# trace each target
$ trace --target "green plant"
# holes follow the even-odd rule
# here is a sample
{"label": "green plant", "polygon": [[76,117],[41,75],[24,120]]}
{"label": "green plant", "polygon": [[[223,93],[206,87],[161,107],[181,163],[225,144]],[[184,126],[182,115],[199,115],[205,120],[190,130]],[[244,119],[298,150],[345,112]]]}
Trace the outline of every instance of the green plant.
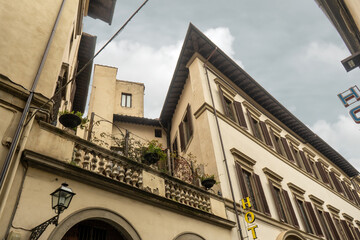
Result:
{"label": "green plant", "polygon": [[151,140],[153,141],[148,142],[147,146],[143,147],[143,159],[145,162],[148,161],[148,156],[155,158],[159,158],[156,160],[165,161],[167,156],[163,149],[162,150],[162,146],[158,141],[154,140]]}
{"label": "green plant", "polygon": [[210,180],[210,179],[214,180],[215,178],[214,174],[208,175],[210,174],[204,174],[200,176],[200,180],[202,181],[206,180]]}

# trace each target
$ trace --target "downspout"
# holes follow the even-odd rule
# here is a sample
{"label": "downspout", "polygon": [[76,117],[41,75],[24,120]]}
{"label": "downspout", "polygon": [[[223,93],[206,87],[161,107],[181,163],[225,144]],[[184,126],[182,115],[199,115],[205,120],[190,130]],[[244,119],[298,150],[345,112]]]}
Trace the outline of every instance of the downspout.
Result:
{"label": "downspout", "polygon": [[231,179],[228,165],[226,156],[220,128],[218,119],[217,110],[216,110],[213,97],[209,78],[206,64],[215,52],[217,50],[217,46],[212,52],[208,58],[207,58],[205,64],[204,62],[204,67],[206,75],[208,85],[211,98],[212,105],[214,112],[217,128],[220,142],[223,156],[224,160],[223,161],[225,165],[231,193],[234,211],[235,211],[236,219],[238,227],[240,239],[243,240],[240,222],[238,211],[236,206],[236,202],[235,198]]}
{"label": "downspout", "polygon": [[[54,35],[65,3],[65,0],[62,0],[62,2],[56,19],[49,38],[40,64],[36,75],[31,88],[30,93],[24,108],[14,136],[11,143],[10,148],[5,160],[4,165],[1,171],[0,176],[0,196],[4,189],[4,184],[10,164],[13,158],[15,153],[18,146],[21,135],[24,128],[24,123],[29,112],[29,109],[34,96],[35,90],[37,85],[45,63]],[[2,201],[2,206],[0,206],[0,213],[2,212],[4,205],[6,201]],[[9,190],[5,193],[9,192]]]}

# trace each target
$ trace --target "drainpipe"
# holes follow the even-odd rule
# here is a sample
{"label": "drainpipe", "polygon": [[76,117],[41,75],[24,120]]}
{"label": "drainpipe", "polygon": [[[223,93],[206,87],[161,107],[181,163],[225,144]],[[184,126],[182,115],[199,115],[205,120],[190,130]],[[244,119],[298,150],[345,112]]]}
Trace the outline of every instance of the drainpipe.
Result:
{"label": "drainpipe", "polygon": [[212,105],[214,112],[217,128],[223,156],[224,160],[223,161],[225,165],[231,193],[234,211],[235,211],[236,218],[240,239],[243,240],[241,229],[240,221],[238,211],[236,206],[236,202],[235,198],[231,179],[228,165],[226,156],[220,128],[218,120],[217,110],[216,110],[213,97],[211,88],[206,64],[212,56],[215,52],[216,52],[217,48],[217,46],[206,60],[205,64],[204,62],[204,67],[206,75],[208,85],[211,98]]}
{"label": "drainpipe", "polygon": [[[5,160],[4,165],[1,171],[0,176],[0,193],[4,191],[4,185],[8,170],[16,150],[18,146],[21,135],[24,129],[24,123],[29,112],[29,109],[34,96],[35,90],[37,85],[45,63],[56,29],[66,0],[62,0],[62,2],[56,19],[49,38],[40,64],[36,75],[31,88],[30,93],[24,108],[14,136],[11,143],[10,148]],[[2,206],[0,206],[0,213],[2,212],[5,202],[6,201],[2,201]],[[10,191],[9,188],[6,193]]]}

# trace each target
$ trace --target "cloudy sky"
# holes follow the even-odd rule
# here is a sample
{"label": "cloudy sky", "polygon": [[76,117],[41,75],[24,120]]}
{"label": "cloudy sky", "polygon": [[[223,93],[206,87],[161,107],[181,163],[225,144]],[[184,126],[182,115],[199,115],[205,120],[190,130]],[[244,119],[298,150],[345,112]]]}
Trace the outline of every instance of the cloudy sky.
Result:
{"label": "cloudy sky", "polygon": [[[95,63],[118,67],[118,79],[145,83],[145,117],[154,118],[159,116],[189,23],[191,22],[243,68],[273,96],[296,116],[346,158],[360,171],[360,128],[349,116],[348,112],[336,95],[357,84],[360,79],[360,68],[347,73],[339,62],[350,55],[341,38],[314,0],[230,0],[224,1],[206,0],[150,0],[111,44],[95,59]],[[117,0],[112,26],[97,20],[86,18],[83,31],[97,36],[97,48],[99,49],[110,37],[143,2],[135,0]]]}

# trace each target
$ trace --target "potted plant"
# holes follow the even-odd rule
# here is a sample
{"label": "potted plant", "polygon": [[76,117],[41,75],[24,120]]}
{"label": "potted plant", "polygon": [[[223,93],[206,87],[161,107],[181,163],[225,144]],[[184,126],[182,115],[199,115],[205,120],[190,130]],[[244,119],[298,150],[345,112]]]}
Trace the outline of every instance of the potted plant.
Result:
{"label": "potted plant", "polygon": [[80,112],[78,112],[74,113],[74,111],[70,112],[66,110],[63,111],[59,112],[60,117],[59,118],[60,123],[64,126],[68,128],[75,128],[80,125],[81,128],[84,128],[84,126],[88,121],[87,117],[83,118],[83,114]]}
{"label": "potted plant", "polygon": [[200,177],[201,183],[201,185],[205,187],[207,189],[209,189],[213,187],[213,186],[216,182],[214,175],[211,175],[205,174]]}
{"label": "potted plant", "polygon": [[157,141],[153,140],[148,143],[147,147],[144,147],[143,150],[143,158],[145,163],[150,165],[155,163],[159,161],[160,160],[165,160],[167,155],[166,154],[162,149],[160,144]]}

